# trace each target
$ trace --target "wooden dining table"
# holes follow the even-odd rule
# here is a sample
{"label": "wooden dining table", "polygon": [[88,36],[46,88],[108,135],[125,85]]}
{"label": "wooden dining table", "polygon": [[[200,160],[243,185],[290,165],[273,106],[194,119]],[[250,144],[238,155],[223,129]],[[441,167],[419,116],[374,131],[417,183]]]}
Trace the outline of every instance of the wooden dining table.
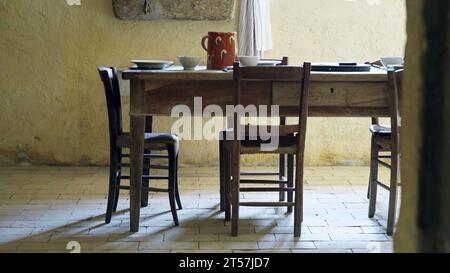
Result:
{"label": "wooden dining table", "polygon": [[[126,70],[122,72],[122,79],[130,81],[130,123],[131,139],[130,162],[130,230],[136,233],[139,229],[143,164],[145,116],[170,116],[173,107],[182,104],[194,109],[194,97],[202,97],[203,107],[213,104],[218,105],[225,109],[226,105],[232,105],[233,85],[233,73],[229,71],[213,70],[206,70],[203,66],[194,71],[185,71],[180,67],[172,67],[164,70]],[[385,70],[372,67],[370,72],[312,72],[311,79],[309,101],[309,116],[318,117],[387,117],[389,113],[389,100],[387,74]],[[243,105],[279,105],[280,116],[293,117],[297,116],[299,89],[292,85],[280,82],[254,82],[247,88],[248,92],[242,94],[241,101]]]}

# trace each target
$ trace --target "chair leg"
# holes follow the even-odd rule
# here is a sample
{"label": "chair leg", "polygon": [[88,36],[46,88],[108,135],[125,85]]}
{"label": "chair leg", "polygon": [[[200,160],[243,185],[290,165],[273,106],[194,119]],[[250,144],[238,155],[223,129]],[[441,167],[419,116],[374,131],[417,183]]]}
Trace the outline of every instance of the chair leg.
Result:
{"label": "chair leg", "polygon": [[[142,183],[141,200],[141,207],[147,207],[148,205],[148,200],[149,190],[148,192],[149,186],[149,179],[143,179]],[[143,175],[150,175],[150,168],[149,170],[150,162],[150,158],[144,158],[143,163],[144,168],[143,169]],[[144,150],[145,155],[146,154],[148,154],[151,152],[148,150]]]}
{"label": "chair leg", "polygon": [[294,237],[299,237],[301,234],[301,226],[303,219],[303,159],[304,161],[303,156],[304,155],[297,153],[296,157],[295,190],[295,200],[294,223]]}
{"label": "chair leg", "polygon": [[[286,178],[286,164],[285,166],[286,155],[284,154],[280,154],[279,161],[279,179],[280,181]],[[280,191],[279,194],[279,201],[282,202],[286,200],[286,192],[282,191]],[[287,184],[281,183],[279,185],[280,188],[285,188]]]}
{"label": "chair leg", "polygon": [[109,178],[109,185],[108,196],[107,207],[105,217],[105,222],[106,224],[110,223],[115,204],[116,194],[119,190],[119,189],[116,184],[117,184],[118,164],[118,153],[117,149],[111,149],[110,161],[110,165],[109,170],[110,171]]}
{"label": "chair leg", "polygon": [[[287,176],[288,184],[287,186],[291,188],[294,186],[294,155],[290,155],[292,154],[288,155],[287,164]],[[293,193],[292,191],[287,193],[287,201],[289,202],[293,202]],[[293,211],[293,207],[288,205],[287,212],[291,213]]]}
{"label": "chair leg", "polygon": [[232,201],[231,226],[232,232],[232,236],[238,236],[239,213],[240,191],[240,146],[238,141],[233,142],[233,152],[231,157],[232,159],[231,166],[232,164],[232,181],[231,185]]}
{"label": "chair leg", "polygon": [[177,213],[175,198],[175,193],[176,189],[175,185],[176,181],[176,153],[175,148],[173,145],[169,145],[168,147],[169,161],[169,174],[168,187],[168,191],[170,206],[174,222],[177,227],[179,224]]}
{"label": "chair leg", "polygon": [[178,169],[179,168],[178,161],[179,163],[178,154],[176,157],[176,164],[175,171],[176,175],[175,182],[175,195],[178,208],[180,211],[182,208],[182,206],[179,191],[179,186]]}
{"label": "chair leg", "polygon": [[393,150],[391,157],[391,168],[389,196],[389,206],[388,210],[387,229],[387,235],[393,235],[396,217],[397,194],[397,186],[399,174],[399,157],[397,152]]}
{"label": "chair leg", "polygon": [[224,182],[225,184],[224,173],[224,161],[223,140],[219,140],[219,168],[220,176],[219,174],[220,186],[220,211],[224,211],[225,209],[225,187]]}
{"label": "chair leg", "polygon": [[116,185],[117,190],[115,192],[114,204],[113,208],[113,212],[117,212],[118,202],[120,198],[120,188],[121,180],[120,176],[121,174],[119,173],[117,178]]}
{"label": "chair leg", "polygon": [[231,159],[230,152],[225,150],[224,151],[224,181],[224,201],[225,217],[225,221],[230,221],[231,219],[231,201],[229,198],[231,195]]}
{"label": "chair leg", "polygon": [[377,183],[378,179],[378,160],[379,148],[373,138],[372,137],[371,146],[370,166],[369,185],[369,190],[370,190],[368,195],[369,199],[369,205],[368,216],[369,218],[373,218],[375,214],[376,208],[377,191],[378,185]]}
{"label": "chair leg", "polygon": [[[122,170],[120,166],[116,172],[116,188],[114,200],[113,212],[116,212],[120,195],[121,174],[121,172]],[[118,150],[117,160],[118,164],[121,164],[122,162],[122,150],[120,147]]]}
{"label": "chair leg", "polygon": [[[286,177],[286,165],[285,163],[286,159],[286,155],[284,154],[280,154],[279,159],[279,179],[280,181],[284,178]],[[279,193],[279,201],[282,202],[286,200],[286,196],[287,192],[281,191]],[[280,117],[280,125],[286,125],[286,117]],[[283,183],[280,183],[279,187],[282,188],[286,187],[287,185]]]}

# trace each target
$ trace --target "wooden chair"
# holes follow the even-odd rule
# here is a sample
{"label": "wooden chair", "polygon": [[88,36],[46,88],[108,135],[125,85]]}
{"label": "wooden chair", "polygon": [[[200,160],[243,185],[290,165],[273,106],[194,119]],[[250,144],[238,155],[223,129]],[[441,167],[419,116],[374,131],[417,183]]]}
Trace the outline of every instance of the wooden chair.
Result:
{"label": "wooden chair", "polygon": [[[238,235],[239,206],[248,206],[268,207],[273,206],[280,207],[284,206],[289,207],[294,206],[294,236],[298,237],[301,233],[301,225],[303,214],[303,178],[304,150],[306,134],[306,127],[308,112],[308,98],[311,68],[311,63],[305,63],[303,67],[297,66],[255,67],[241,67],[237,61],[233,68],[234,96],[234,104],[239,106],[241,94],[245,92],[249,82],[269,82],[273,92],[275,83],[291,84],[298,85],[299,95],[298,113],[299,117],[299,124],[293,125],[278,125],[279,135],[279,145],[277,149],[268,153],[288,154],[290,158],[296,157],[295,172],[295,186],[267,188],[267,187],[240,188],[240,184],[250,180],[240,180],[240,154],[252,154],[264,152],[260,149],[264,139],[259,134],[256,141],[247,139],[248,133],[254,131],[248,125],[243,129],[245,136],[245,140],[238,140],[239,130],[236,130],[237,126],[241,126],[238,114],[234,113],[233,124],[233,129],[227,131],[227,137],[224,143],[224,166],[225,188],[227,195],[225,207],[226,221],[231,217],[232,224],[231,228],[233,237]],[[295,192],[295,200],[289,200],[289,194],[287,202],[240,202],[240,192]],[[268,181],[254,181],[253,183],[264,183]]]}
{"label": "wooden chair", "polygon": [[[142,206],[147,206],[148,202],[148,192],[167,192],[169,195],[170,207],[175,224],[178,225],[178,220],[175,199],[179,209],[182,209],[178,188],[178,161],[179,141],[177,136],[172,134],[156,133],[151,133],[152,121],[152,117],[147,117],[146,123],[145,142],[143,182],[142,193]],[[106,97],[109,124],[110,146],[110,170],[108,200],[105,221],[107,223],[111,222],[112,213],[116,211],[118,202],[120,189],[129,189],[129,186],[121,186],[121,179],[130,179],[129,176],[122,175],[122,167],[129,167],[129,164],[123,163],[122,159],[128,157],[129,159],[129,154],[124,154],[123,149],[130,149],[131,136],[129,132],[123,132],[122,123],[121,103],[119,83],[115,67],[97,67],[103,84]],[[168,180],[168,189],[164,189],[149,187],[149,180]],[[168,166],[154,165],[149,164],[152,158],[168,158]],[[168,169],[168,176],[150,175],[150,169]],[[157,154],[152,152],[155,151],[167,151],[167,154]]]}
{"label": "wooden chair", "polygon": [[[292,160],[287,164],[292,167],[288,170],[288,177],[286,175],[286,154],[280,154],[279,159],[278,172],[270,171],[253,171],[241,172],[241,176],[277,176],[279,180],[267,180],[267,184],[279,184],[279,188],[284,188],[293,182],[292,178],[289,183],[288,178],[289,177],[293,177],[293,162],[292,164],[293,158],[288,156],[288,160]],[[226,202],[224,170],[225,168],[224,163],[224,142],[226,131],[226,129],[220,133],[219,142],[219,159],[220,181],[220,211],[225,211],[225,202]],[[281,59],[260,59],[263,61],[279,62],[279,65],[288,65],[288,57],[284,57]],[[279,196],[279,201],[285,201],[286,195],[290,196],[291,201],[293,194],[292,192],[287,193],[287,192],[280,191]],[[280,125],[286,125],[286,117],[280,117]],[[292,207],[288,207],[288,212],[292,212]],[[250,181],[253,183],[253,180]]]}
{"label": "wooden chair", "polygon": [[[392,235],[394,231],[395,220],[396,216],[397,196],[397,188],[399,184],[399,172],[400,158],[399,141],[400,137],[399,132],[401,124],[399,106],[399,96],[401,95],[402,85],[403,70],[393,71],[388,71],[388,79],[390,99],[390,126],[383,126],[379,124],[378,118],[372,118],[372,124],[370,130],[372,134],[371,143],[371,157],[369,181],[368,191],[369,205],[369,210],[368,215],[370,219],[374,216],[376,208],[377,185],[389,191],[389,204],[386,234]],[[391,170],[389,187],[378,180],[378,164],[390,169]],[[390,159],[390,164],[383,161],[383,159]]]}

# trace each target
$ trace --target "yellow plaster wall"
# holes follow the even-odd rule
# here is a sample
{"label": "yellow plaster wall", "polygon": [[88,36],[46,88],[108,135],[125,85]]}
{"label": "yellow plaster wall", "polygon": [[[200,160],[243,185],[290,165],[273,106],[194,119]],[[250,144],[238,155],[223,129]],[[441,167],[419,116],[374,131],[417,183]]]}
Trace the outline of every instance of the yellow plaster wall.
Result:
{"label": "yellow plaster wall", "polygon": [[[82,6],[68,6],[65,0],[0,0],[0,132],[0,164],[17,161],[17,153],[24,152],[33,160],[40,162],[72,164],[106,164],[108,156],[108,135],[104,93],[95,67],[99,65],[127,66],[130,59],[137,58],[175,59],[180,54],[206,56],[200,46],[200,38],[210,30],[217,31],[237,30],[237,20],[222,22],[159,21],[145,22],[130,22],[118,20],[113,16],[111,0],[81,0]],[[299,63],[303,61],[374,60],[384,55],[403,55],[405,38],[405,0],[381,0],[381,5],[369,5],[367,0],[348,1],[344,0],[271,0],[274,43],[274,50],[267,53],[268,57],[288,55],[292,63]],[[368,162],[369,145],[368,119],[334,119],[310,118],[306,154],[307,164],[359,164]],[[186,163],[217,162],[217,142],[182,142],[182,161]],[[169,118],[157,118],[156,125],[157,130],[168,130],[170,122]]]}

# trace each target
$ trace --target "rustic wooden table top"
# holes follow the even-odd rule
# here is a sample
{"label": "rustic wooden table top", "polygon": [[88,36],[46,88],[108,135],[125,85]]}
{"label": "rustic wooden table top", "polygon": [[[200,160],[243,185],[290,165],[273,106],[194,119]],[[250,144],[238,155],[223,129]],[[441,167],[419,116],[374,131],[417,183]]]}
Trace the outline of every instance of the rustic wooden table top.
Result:
{"label": "rustic wooden table top", "polygon": [[[122,71],[123,79],[156,80],[197,80],[201,81],[216,80],[222,81],[223,80],[232,80],[233,74],[231,70],[227,72],[220,70],[208,70],[203,66],[199,66],[195,71],[186,71],[180,66],[173,66],[163,70],[135,70],[127,69]],[[373,67],[372,67],[370,72],[312,72],[311,81],[351,81],[349,82],[361,81],[380,82],[387,81],[387,71]]]}

